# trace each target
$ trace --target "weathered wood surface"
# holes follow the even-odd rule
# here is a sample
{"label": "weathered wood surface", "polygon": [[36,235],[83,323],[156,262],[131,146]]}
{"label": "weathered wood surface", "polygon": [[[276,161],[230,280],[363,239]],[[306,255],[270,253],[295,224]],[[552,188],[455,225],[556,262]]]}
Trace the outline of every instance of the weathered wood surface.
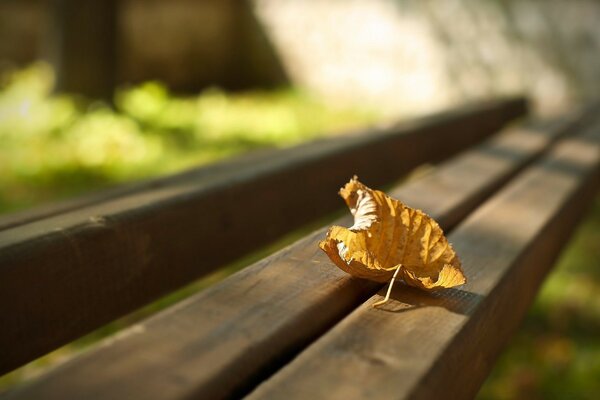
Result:
{"label": "weathered wood surface", "polygon": [[120,197],[5,230],[0,231],[0,311],[2,327],[0,331],[0,373],[17,367],[153,300],[183,285],[311,220],[341,206],[335,192],[341,183],[355,172],[375,186],[390,182],[423,162],[443,159],[483,139],[524,109],[524,102],[518,99],[463,108],[392,128],[325,140],[275,153],[263,158],[251,157],[212,168],[210,174],[200,171],[172,180],[166,185]]}
{"label": "weathered wood surface", "polygon": [[[380,285],[349,277],[334,266],[317,247],[317,242],[325,235],[322,229],[293,245],[238,273],[219,284],[130,329],[125,337],[69,363],[16,394],[16,398],[38,397],[47,398],[84,397],[88,399],[131,398],[230,398],[246,393],[254,383],[269,375],[306,345],[331,327],[379,289]],[[392,194],[416,207],[423,208],[446,228],[450,228],[537,155],[546,149],[554,139],[574,125],[572,121],[547,126],[545,131],[515,128],[509,130],[478,147],[443,164],[431,174],[393,190]],[[350,218],[343,218],[335,223],[350,225]]]}
{"label": "weathered wood surface", "polygon": [[[335,171],[324,171],[323,184],[330,182],[337,172],[349,166],[361,167],[361,161],[344,158],[344,152],[364,146],[384,150],[389,161],[391,151],[406,158],[409,149],[420,151],[425,146],[432,146],[432,153],[408,154],[408,160],[391,160],[389,171],[378,171],[373,173],[373,179],[379,179],[382,183],[387,181],[393,172],[392,180],[420,163],[443,159],[492,134],[511,120],[525,114],[528,106],[523,98],[517,97],[503,100],[486,102],[480,105],[465,106],[451,111],[422,118],[412,122],[393,125],[385,128],[357,131],[351,137],[345,136],[322,140],[288,149],[256,151],[233,159],[170,176],[122,186],[32,209],[0,216],[0,231],[44,218],[94,205],[121,197],[159,190],[165,190],[169,187],[185,186],[198,190],[218,186],[230,187],[233,182],[260,181],[282,173],[277,168],[284,168],[296,175],[303,176],[306,168],[311,168],[311,164],[329,165],[333,163],[340,163],[340,158],[344,159]],[[414,135],[428,133],[431,137],[424,142],[414,142]],[[465,137],[457,143],[452,142],[464,133]],[[443,149],[450,144],[449,154],[444,154]],[[283,201],[288,192],[278,194]],[[372,161],[369,155],[363,163]],[[385,152],[388,144],[393,147]],[[438,145],[434,140],[442,140]],[[360,154],[370,154],[369,150]],[[246,174],[239,173],[248,170]]]}
{"label": "weathered wood surface", "polygon": [[547,157],[514,179],[508,186],[479,208],[448,237],[461,258],[469,282],[459,289],[452,289],[436,294],[429,294],[399,285],[394,289],[391,302],[383,309],[373,309],[371,305],[385,294],[383,290],[360,307],[252,393],[249,399],[437,399],[441,398],[464,399],[472,398],[492,367],[498,353],[518,325],[535,295],[540,284],[578,220],[600,186],[600,130],[597,125],[583,137],[565,140]]}

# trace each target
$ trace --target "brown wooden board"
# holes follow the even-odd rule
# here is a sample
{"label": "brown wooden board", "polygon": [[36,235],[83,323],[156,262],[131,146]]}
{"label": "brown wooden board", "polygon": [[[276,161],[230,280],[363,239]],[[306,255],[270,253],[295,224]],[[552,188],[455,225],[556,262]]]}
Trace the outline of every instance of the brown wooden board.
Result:
{"label": "brown wooden board", "polygon": [[[245,393],[252,384],[266,376],[376,292],[380,285],[350,277],[335,267],[317,247],[317,243],[324,235],[324,228],[291,246],[243,270],[217,285],[126,331],[123,339],[112,340],[101,348],[67,364],[16,394],[16,398],[38,397],[53,398],[84,397],[88,399],[123,398],[230,398]],[[476,205],[551,144],[554,138],[572,126],[562,121],[543,131],[513,128],[478,147],[443,164],[431,174],[395,189],[391,194],[413,206],[423,208],[447,229],[460,220]],[[350,225],[350,218],[342,218],[337,224]],[[431,198],[444,199],[434,203]]]}
{"label": "brown wooden board", "polygon": [[393,300],[382,309],[374,309],[371,305],[385,294],[383,290],[360,307],[302,353],[292,362],[260,386],[247,398],[254,399],[363,399],[367,398],[388,399],[472,399],[491,368],[498,353],[516,328],[533,299],[542,280],[600,185],[600,127],[596,127],[582,137],[565,140],[547,157],[518,176],[508,186],[479,208],[448,237],[461,258],[469,282],[461,288],[430,294],[400,284],[393,290]]}
{"label": "brown wooden board", "polygon": [[5,230],[0,231],[0,313],[2,317],[0,373],[17,367],[113,320],[185,284],[313,219],[339,207],[340,203],[335,194],[339,184],[355,173],[377,185],[392,181],[423,162],[440,160],[490,135],[523,107],[523,102],[514,100],[511,107],[499,107],[496,102],[437,115],[393,128],[325,140],[276,153],[251,163],[246,160],[234,162],[237,168],[222,166],[221,174],[216,167],[197,182],[190,178],[178,179],[167,185],[121,197]]}
{"label": "brown wooden board", "polygon": [[[412,122],[395,124],[384,128],[376,128],[348,133],[354,138],[350,139],[344,135],[307,144],[284,150],[270,149],[259,150],[211,165],[197,168],[167,177],[153,179],[143,182],[124,185],[90,194],[10,214],[0,215],[0,230],[14,227],[59,214],[145,191],[160,190],[170,187],[184,185],[198,189],[220,185],[229,185],[227,180],[240,181],[251,181],[267,179],[272,175],[280,173],[276,168],[286,168],[299,174],[312,163],[319,162],[326,164],[346,151],[357,147],[392,141],[393,146],[406,145],[410,147],[412,139],[406,138],[398,139],[397,136],[408,136],[425,131],[438,135],[448,133],[443,139],[445,145],[464,129],[470,130],[461,143],[451,146],[450,152],[455,151],[494,132],[511,120],[526,114],[527,106],[523,98],[516,97],[502,100],[485,102],[479,105],[469,105],[446,112],[422,118]],[[441,148],[430,153],[414,156],[406,163],[397,162],[397,167],[390,172],[402,173],[406,167],[412,168],[415,161],[419,163],[438,160],[448,156],[440,152]],[[243,175],[238,172],[250,169],[249,174]],[[340,168],[348,167],[348,163],[342,164]],[[407,150],[401,150],[398,154],[403,155]],[[331,179],[327,174],[322,180]],[[380,177],[382,182],[390,178]],[[356,163],[356,168],[360,167],[360,163]],[[285,163],[288,159],[293,162]]]}

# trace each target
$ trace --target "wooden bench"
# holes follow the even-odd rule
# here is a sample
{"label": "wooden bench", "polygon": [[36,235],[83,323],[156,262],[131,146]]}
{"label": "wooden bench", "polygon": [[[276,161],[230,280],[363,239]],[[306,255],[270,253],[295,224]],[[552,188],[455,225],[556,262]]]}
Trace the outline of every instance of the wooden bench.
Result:
{"label": "wooden bench", "polygon": [[[356,172],[372,188],[390,184],[424,162],[440,163],[430,173],[392,187],[388,192],[413,207],[421,208],[441,223],[460,258],[470,282],[462,287],[429,294],[397,284],[390,303],[380,310],[370,306],[384,294],[381,284],[352,278],[334,266],[316,245],[324,237],[325,227],[217,284],[136,325],[6,396],[15,399],[217,398],[425,398],[473,396],[488,373],[498,352],[517,326],[545,275],[599,186],[600,128],[593,106],[551,121],[527,120],[500,130],[508,121],[526,112],[523,99],[510,99],[461,108],[398,126],[326,140],[276,152],[263,153],[151,182],[0,220],[0,316],[0,371],[7,372],[149,302],[315,218],[342,206],[335,191]],[[334,224],[352,225],[349,215]]]}

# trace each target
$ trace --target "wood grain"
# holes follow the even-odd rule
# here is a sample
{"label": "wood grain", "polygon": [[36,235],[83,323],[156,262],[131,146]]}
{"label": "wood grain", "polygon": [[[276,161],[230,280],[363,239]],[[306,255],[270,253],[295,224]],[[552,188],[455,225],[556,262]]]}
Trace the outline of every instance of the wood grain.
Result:
{"label": "wood grain", "polygon": [[[117,340],[64,366],[15,394],[16,398],[55,398],[84,397],[88,399],[131,398],[232,398],[247,392],[258,381],[267,376],[318,336],[325,332],[381,287],[370,282],[349,277],[333,265],[317,247],[317,242],[325,235],[323,228],[291,246],[241,271],[217,285],[130,329],[122,340]],[[474,206],[549,146],[553,139],[570,128],[573,124],[562,122],[546,127],[546,131],[531,129],[511,129],[470,151],[443,164],[431,174],[393,190],[393,195],[401,199],[410,199],[410,206],[423,208],[447,229],[462,219]],[[336,223],[350,225],[350,218],[344,218]],[[431,203],[431,197],[445,200]]]}
{"label": "wood grain", "polygon": [[36,358],[212,271],[218,267],[278,238],[283,234],[341,206],[335,194],[340,183],[356,172],[376,185],[392,181],[421,163],[437,161],[461,150],[491,134],[524,108],[522,99],[467,107],[421,119],[400,126],[324,140],[262,156],[251,156],[183,177],[177,177],[167,184],[0,231],[0,313],[2,317],[0,373],[8,371]]}
{"label": "wood grain", "polygon": [[385,294],[383,290],[360,307],[252,393],[248,399],[365,399],[436,399],[441,398],[472,399],[491,368],[498,353],[518,325],[536,293],[538,287],[588,204],[592,201],[600,183],[600,130],[597,125],[583,137],[565,140],[544,159],[527,170],[465,220],[449,237],[461,259],[469,282],[461,288],[430,294],[401,285],[394,288],[393,301],[383,309],[373,309],[371,305]]}

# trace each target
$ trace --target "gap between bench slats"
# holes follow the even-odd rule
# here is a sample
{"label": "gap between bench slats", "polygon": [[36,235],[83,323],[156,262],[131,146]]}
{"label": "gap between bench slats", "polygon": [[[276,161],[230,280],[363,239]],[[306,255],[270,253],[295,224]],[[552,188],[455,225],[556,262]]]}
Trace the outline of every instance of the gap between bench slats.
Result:
{"label": "gap between bench slats", "polygon": [[489,372],[499,351],[515,330],[535,295],[538,287],[587,206],[593,199],[600,182],[600,127],[596,126],[585,135],[562,141],[549,155],[517,177],[508,186],[479,208],[450,234],[449,239],[460,256],[469,282],[459,289],[452,289],[436,294],[429,294],[400,285],[394,288],[391,302],[383,309],[373,309],[371,305],[385,294],[383,290],[356,310],[250,395],[248,399],[407,399],[472,398]]}
{"label": "gap between bench slats", "polygon": [[232,162],[233,167],[214,167],[196,183],[193,176],[176,178],[169,184],[23,225],[0,231],[0,314],[3,318],[0,333],[0,373],[11,370],[144,305],[221,266],[340,206],[334,193],[341,182],[354,172],[376,184],[390,182],[424,162],[440,160],[469,146],[490,135],[524,108],[523,101],[513,100],[462,108],[404,124],[395,128],[325,140],[290,149],[250,162],[246,159]]}
{"label": "gap between bench slats", "polygon": [[[7,215],[0,215],[0,230],[9,228],[85,207],[141,192],[156,190],[176,184],[207,185],[215,184],[215,180],[224,183],[231,174],[237,180],[241,179],[239,172],[248,168],[256,170],[258,164],[264,164],[268,167],[272,163],[271,158],[286,160],[291,157],[295,158],[305,150],[307,154],[315,153],[312,149],[333,144],[333,150],[337,147],[341,150],[354,146],[346,140],[347,134],[339,137],[324,139],[311,143],[297,146],[298,150],[292,149],[281,150],[265,149],[238,156],[235,160],[229,160],[166,177],[125,185],[91,194]],[[522,96],[485,102],[478,105],[469,105],[446,112],[420,118],[408,124],[402,123],[382,129],[375,128],[353,133],[359,138],[359,142],[366,144],[381,140],[381,133],[391,135],[408,134],[425,126],[442,125],[454,120],[476,118],[468,123],[474,123],[481,134],[493,132],[510,120],[525,114],[528,106]],[[327,155],[327,151],[319,155]]]}
{"label": "gap between bench slats", "polygon": [[[322,229],[293,245],[238,273],[215,286],[130,329],[125,339],[115,341],[60,368],[24,390],[16,397],[40,396],[47,399],[83,396],[88,399],[130,398],[186,398],[192,396],[215,399],[239,395],[341,319],[381,287],[371,282],[351,278],[331,264],[315,243],[325,235]],[[511,129],[480,146],[445,163],[429,175],[394,190],[392,194],[415,207],[423,208],[447,229],[463,218],[474,206],[550,145],[555,138],[579,125],[571,119],[547,127],[546,131],[516,128]],[[335,223],[350,225],[350,218],[343,218]]]}

